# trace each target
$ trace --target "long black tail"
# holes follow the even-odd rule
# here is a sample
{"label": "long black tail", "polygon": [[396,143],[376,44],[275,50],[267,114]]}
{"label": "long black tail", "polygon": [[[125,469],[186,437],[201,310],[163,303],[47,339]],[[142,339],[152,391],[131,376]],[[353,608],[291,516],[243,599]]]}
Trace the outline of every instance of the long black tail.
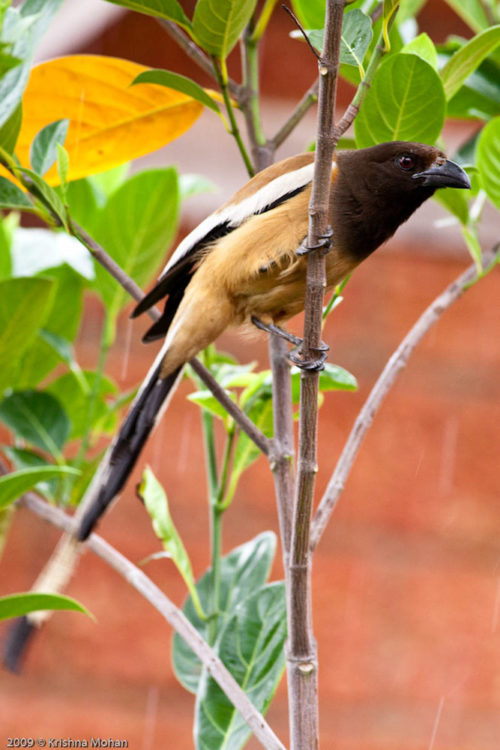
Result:
{"label": "long black tail", "polygon": [[160,364],[155,364],[148,375],[137,396],[122,426],[116,439],[109,449],[107,460],[104,461],[90,488],[89,507],[85,509],[77,534],[79,540],[84,541],[90,534],[101,516],[122,488],[131,473],[143,447],[157,421],[168,396],[176,386],[183,368],[179,368],[165,378],[159,378]]}

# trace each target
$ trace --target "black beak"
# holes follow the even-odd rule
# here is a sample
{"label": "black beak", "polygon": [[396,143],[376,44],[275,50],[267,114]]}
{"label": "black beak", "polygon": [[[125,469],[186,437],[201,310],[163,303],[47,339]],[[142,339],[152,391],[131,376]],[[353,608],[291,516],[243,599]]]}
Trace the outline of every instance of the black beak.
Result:
{"label": "black beak", "polygon": [[442,188],[446,187],[466,189],[470,189],[471,185],[470,181],[465,171],[457,164],[450,160],[440,159],[433,164],[429,169],[413,175],[413,179],[423,180],[420,184],[426,187]]}

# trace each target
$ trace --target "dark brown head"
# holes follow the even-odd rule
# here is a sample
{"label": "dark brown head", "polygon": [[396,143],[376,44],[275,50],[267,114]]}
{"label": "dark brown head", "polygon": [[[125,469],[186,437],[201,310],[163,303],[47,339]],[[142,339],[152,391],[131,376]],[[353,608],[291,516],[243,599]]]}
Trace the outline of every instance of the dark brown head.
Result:
{"label": "dark brown head", "polygon": [[332,192],[331,207],[331,221],[339,245],[361,259],[372,252],[395,232],[398,227],[428,198],[440,187],[470,188],[470,181],[462,168],[447,158],[439,149],[423,144],[399,141],[386,143],[364,149],[338,152],[336,157],[339,173]]}

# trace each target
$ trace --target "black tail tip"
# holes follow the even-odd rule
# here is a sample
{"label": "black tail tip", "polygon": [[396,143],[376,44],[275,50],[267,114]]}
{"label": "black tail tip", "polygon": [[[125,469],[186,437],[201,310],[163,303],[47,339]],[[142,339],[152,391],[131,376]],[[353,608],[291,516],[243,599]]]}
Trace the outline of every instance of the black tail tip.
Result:
{"label": "black tail tip", "polygon": [[3,663],[6,669],[13,673],[19,673],[21,670],[21,664],[24,658],[28,645],[36,631],[37,628],[25,615],[15,620],[9,629],[3,651]]}

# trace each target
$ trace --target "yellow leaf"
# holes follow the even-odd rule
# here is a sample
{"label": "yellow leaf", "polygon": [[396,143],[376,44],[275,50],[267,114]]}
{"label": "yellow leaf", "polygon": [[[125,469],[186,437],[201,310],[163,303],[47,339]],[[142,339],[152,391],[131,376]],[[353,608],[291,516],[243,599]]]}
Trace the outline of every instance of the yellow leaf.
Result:
{"label": "yellow leaf", "polygon": [[[68,118],[70,123],[65,145],[69,155],[68,181],[106,170],[160,148],[185,132],[201,114],[203,106],[185,94],[154,84],[130,86],[135,77],[148,68],[130,61],[110,57],[87,55],[74,55],[55,59],[33,67],[23,100],[23,121],[15,153],[23,166],[29,166],[29,150],[34,137],[43,126],[60,119]],[[55,164],[44,178],[54,186],[60,182]]]}

